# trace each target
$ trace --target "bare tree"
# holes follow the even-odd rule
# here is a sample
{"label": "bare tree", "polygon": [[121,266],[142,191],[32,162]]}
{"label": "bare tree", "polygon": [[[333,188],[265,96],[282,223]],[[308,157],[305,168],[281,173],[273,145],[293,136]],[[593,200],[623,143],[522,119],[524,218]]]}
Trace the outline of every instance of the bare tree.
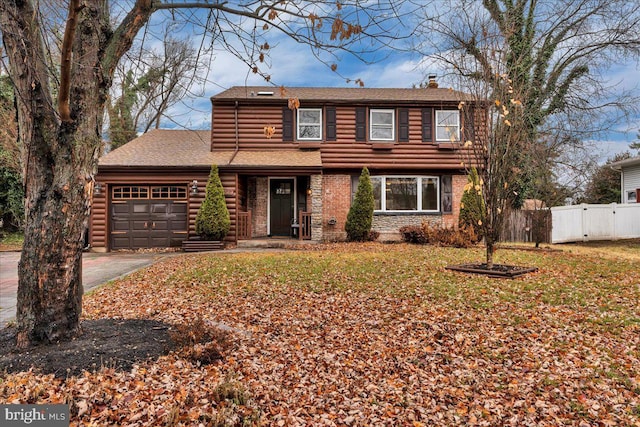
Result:
{"label": "bare tree", "polygon": [[[601,73],[619,57],[637,57],[640,53],[640,13],[634,0],[484,0],[480,2],[469,0],[452,0],[446,4],[438,2],[443,13],[436,17],[426,17],[423,22],[423,44],[416,47],[449,72],[448,76],[473,97],[487,102],[488,135],[473,138],[467,145],[467,165],[480,165],[487,216],[484,233],[487,245],[487,264],[492,265],[492,256],[503,216],[509,207],[516,206],[542,172],[537,167],[547,168],[558,155],[558,146],[548,150],[540,148],[545,142],[544,134],[572,115],[588,115],[601,118],[611,111],[618,113],[633,106],[626,94],[617,93],[612,99],[612,88],[603,81]],[[606,121],[592,120],[593,127],[585,129],[592,133],[606,126]],[[475,113],[465,110],[467,124]],[[576,141],[580,138],[558,138],[557,141]],[[548,156],[536,161],[536,157],[544,153]]]}
{"label": "bare tree", "polygon": [[314,53],[343,51],[363,54],[397,38],[401,11],[396,1],[361,4],[357,1],[283,2],[279,0],[238,3],[232,2],[136,0],[114,3],[111,9],[105,0],[67,0],[65,9],[59,0],[5,0],[0,3],[0,24],[8,69],[16,92],[19,138],[24,147],[23,164],[26,189],[26,221],[24,243],[19,269],[17,320],[17,347],[25,347],[38,342],[52,342],[74,335],[79,329],[79,320],[82,308],[81,261],[84,231],[87,225],[97,161],[102,148],[101,135],[104,111],[116,66],[153,15],[168,11],[171,18],[197,26],[210,43],[231,51],[246,62],[254,72],[269,77],[261,62],[269,52],[268,36],[274,31],[288,36],[312,49]]}
{"label": "bare tree", "polygon": [[169,27],[160,47],[147,50],[143,45],[137,46],[137,52],[129,52],[117,66],[108,109],[110,144],[112,150],[135,138],[138,132],[146,133],[150,128],[159,128],[166,111],[183,100],[184,96],[192,96],[191,91],[203,83],[203,77],[199,76],[199,66],[206,58],[192,46],[188,40],[178,40],[170,35],[172,27]]}

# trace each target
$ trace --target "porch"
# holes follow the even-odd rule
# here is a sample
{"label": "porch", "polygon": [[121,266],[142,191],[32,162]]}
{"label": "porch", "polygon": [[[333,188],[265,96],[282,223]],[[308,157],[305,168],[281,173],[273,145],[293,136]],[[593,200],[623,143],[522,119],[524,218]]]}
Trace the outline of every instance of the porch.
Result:
{"label": "porch", "polygon": [[239,175],[238,180],[235,219],[235,233],[236,241],[256,240],[263,241],[267,239],[272,239],[279,242],[283,240],[316,241],[322,240],[322,220],[321,175]]}
{"label": "porch", "polygon": [[238,242],[243,241],[263,242],[264,241],[272,242],[285,241],[299,242],[307,240],[311,240],[312,230],[311,223],[312,213],[305,211],[299,211],[298,216],[291,221],[289,235],[288,237],[282,235],[276,236],[254,237],[252,223],[253,225],[252,211],[237,212],[237,226],[236,230]]}

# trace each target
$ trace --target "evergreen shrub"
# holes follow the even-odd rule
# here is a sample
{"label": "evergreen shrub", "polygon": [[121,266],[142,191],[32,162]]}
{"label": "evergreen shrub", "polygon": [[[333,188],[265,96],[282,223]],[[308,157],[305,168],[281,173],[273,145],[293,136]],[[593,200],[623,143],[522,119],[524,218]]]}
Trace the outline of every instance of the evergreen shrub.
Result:
{"label": "evergreen shrub", "polygon": [[213,165],[210,174],[206,189],[205,198],[198,211],[195,222],[196,233],[204,240],[221,240],[228,234],[230,227],[230,216],[226,204],[222,184],[219,177],[217,165]]}
{"label": "evergreen shrub", "polygon": [[374,202],[373,189],[368,169],[365,166],[362,170],[354,200],[348,213],[345,229],[348,241],[366,241],[371,239],[371,230],[373,218]]}

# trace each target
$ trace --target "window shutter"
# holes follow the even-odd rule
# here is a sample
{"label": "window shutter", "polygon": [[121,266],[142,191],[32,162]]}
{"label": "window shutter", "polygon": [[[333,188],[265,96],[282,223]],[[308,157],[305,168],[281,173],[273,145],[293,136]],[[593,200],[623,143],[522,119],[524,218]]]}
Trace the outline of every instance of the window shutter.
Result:
{"label": "window shutter", "polygon": [[355,136],[356,141],[366,141],[366,107],[356,107],[356,138]]}
{"label": "window shutter", "polygon": [[475,142],[475,127],[474,123],[475,113],[475,109],[472,107],[461,111],[461,125],[463,129],[463,132],[461,132],[461,138],[463,138],[462,144],[467,141],[471,141]]}
{"label": "window shutter", "polygon": [[326,121],[326,131],[325,133],[326,137],[326,141],[336,141],[336,109],[333,105],[329,107],[326,107],[325,111]]}
{"label": "window shutter", "polygon": [[422,108],[422,142],[433,142],[433,108]]}
{"label": "window shutter", "polygon": [[452,175],[443,175],[441,178],[441,209],[443,214],[448,214],[452,213],[452,195],[453,191],[452,186]]}
{"label": "window shutter", "polygon": [[409,110],[406,108],[399,108],[398,111],[398,142],[409,142]]}
{"label": "window shutter", "polygon": [[283,107],[282,122],[282,141],[293,141],[293,111],[287,107]]}

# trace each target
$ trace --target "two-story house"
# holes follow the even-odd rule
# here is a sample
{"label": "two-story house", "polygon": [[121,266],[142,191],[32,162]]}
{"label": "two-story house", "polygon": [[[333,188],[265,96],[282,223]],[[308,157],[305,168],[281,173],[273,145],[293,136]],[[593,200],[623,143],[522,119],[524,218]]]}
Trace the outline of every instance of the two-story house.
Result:
{"label": "two-story house", "polygon": [[464,119],[458,106],[464,95],[449,89],[433,87],[412,89],[317,88],[234,87],[212,97],[212,131],[154,130],[105,155],[100,161],[96,182],[89,240],[94,250],[177,246],[195,233],[194,220],[201,203],[211,164],[218,165],[231,218],[231,230],[226,239],[230,242],[251,238],[299,235],[313,241],[331,241],[345,239],[345,222],[362,168],[366,166],[371,174],[375,200],[373,229],[380,232],[383,239],[398,237],[400,226],[428,221],[435,224],[456,225],[466,178],[459,142],[483,130],[476,124],[483,122],[481,109],[476,109],[475,120]]}

